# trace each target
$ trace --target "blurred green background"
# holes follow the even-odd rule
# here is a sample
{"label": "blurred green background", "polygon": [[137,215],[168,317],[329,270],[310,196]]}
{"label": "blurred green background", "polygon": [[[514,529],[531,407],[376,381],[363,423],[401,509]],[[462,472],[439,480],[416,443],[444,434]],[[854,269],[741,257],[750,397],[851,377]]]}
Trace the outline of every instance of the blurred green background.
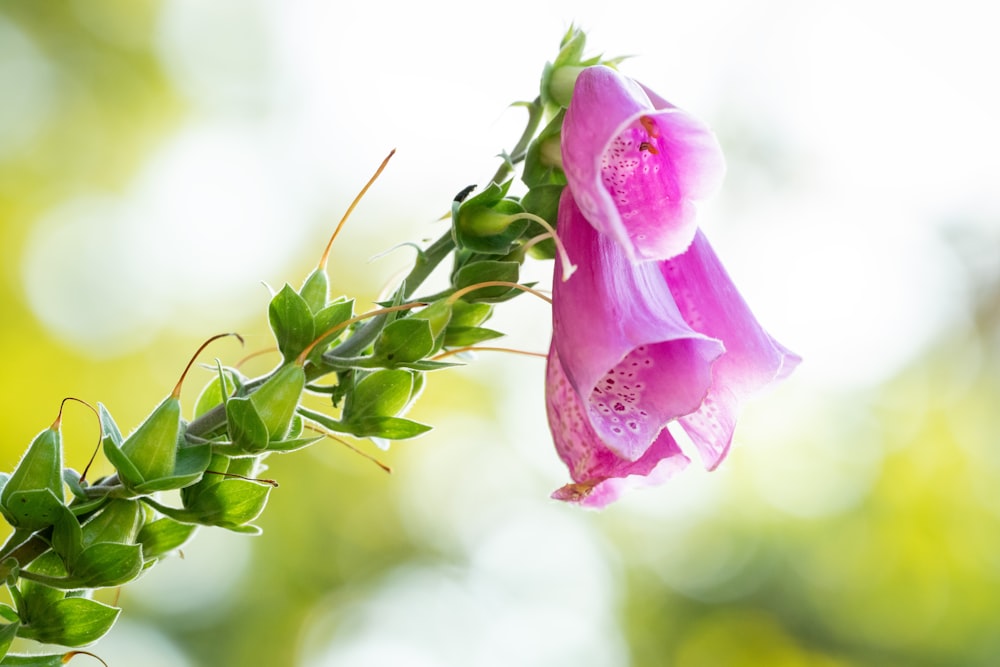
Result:
{"label": "blurred green background", "polygon": [[[793,379],[744,409],[734,450],[718,472],[690,469],[661,488],[636,493],[602,513],[584,512],[546,499],[566,478],[545,429],[541,361],[485,355],[467,368],[434,375],[412,416],[439,428],[382,456],[396,471],[390,476],[333,442],[270,461],[269,475],[280,481],[255,539],[211,530],[119,594],[124,619],[93,649],[113,665],[380,665],[835,666],[992,665],[1000,662],[1000,442],[1000,195],[1000,100],[989,76],[1000,50],[975,1],[919,9],[908,3],[668,3],[509,2],[484,13],[463,3],[329,3],[318,0],[70,0],[59,2],[9,0],[0,4],[0,339],[6,358],[0,384],[5,427],[0,469],[10,470],[33,435],[50,424],[64,395],[105,403],[122,425],[137,424],[171,387],[192,349],[210,334],[238,329],[252,350],[268,346],[265,287],[303,279],[343,209],[390,147],[400,151],[338,240],[331,265],[333,288],[368,302],[410,261],[406,248],[368,262],[391,245],[437,236],[453,193],[492,174],[497,153],[515,140],[523,118],[506,104],[534,96],[541,69],[572,20],[590,31],[594,52],[637,54],[622,68],[716,128],[730,161],[726,190],[705,212],[705,225],[746,296],[778,339],[806,357]],[[517,348],[545,351],[548,314],[541,304],[521,298],[497,316]],[[67,463],[81,469],[95,444],[95,423],[83,409],[67,408]],[[223,342],[213,352],[231,363],[243,353]],[[549,267],[532,268],[544,285]]]}

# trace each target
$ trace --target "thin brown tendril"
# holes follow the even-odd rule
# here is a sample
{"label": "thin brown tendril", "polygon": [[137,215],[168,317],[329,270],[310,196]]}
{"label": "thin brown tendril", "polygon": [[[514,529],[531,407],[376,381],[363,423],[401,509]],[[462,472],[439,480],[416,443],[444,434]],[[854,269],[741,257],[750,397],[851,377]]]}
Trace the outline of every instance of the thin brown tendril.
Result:
{"label": "thin brown tendril", "polygon": [[386,167],[389,161],[396,151],[392,149],[382,162],[374,174],[356,196],[341,219],[330,238],[318,265],[318,270],[325,271],[328,262],[328,258],[334,241],[349,217],[364,195]]}
{"label": "thin brown tendril", "polygon": [[75,650],[67,653],[62,656],[61,661],[63,664],[67,664],[72,658],[82,654],[93,658],[97,660],[107,667],[108,667],[107,663],[100,657],[90,652],[82,650]]}
{"label": "thin brown tendril", "polygon": [[236,362],[232,368],[239,369],[247,362],[257,357],[267,354],[277,352],[280,350],[275,346],[270,347],[255,351],[245,356]]}
{"label": "thin brown tendril", "polygon": [[306,428],[322,434],[326,437],[339,443],[373,463],[387,473],[392,474],[392,468],[383,463],[371,455],[356,447],[325,429],[313,424],[305,424]]}
{"label": "thin brown tendril", "polygon": [[278,488],[279,484],[276,480],[265,478],[254,478],[234,473],[210,470],[206,470],[204,474],[213,474],[222,476],[228,478],[233,478],[256,483],[268,485],[274,488]]}
{"label": "thin brown tendril", "polygon": [[171,394],[172,398],[176,399],[180,397],[181,388],[187,373],[200,353],[211,343],[221,338],[232,336],[236,337],[243,346],[245,343],[244,339],[237,333],[225,333],[213,336],[206,340],[196,351],[189,361],[181,375]]}
{"label": "thin brown tendril", "polygon": [[100,421],[100,417],[99,413],[95,407],[86,401],[75,397],[66,397],[61,401],[58,415],[54,423],[50,428],[53,430],[60,428],[63,411],[66,401],[74,401],[84,405],[92,411],[98,419],[99,432],[97,445],[80,478],[80,482],[83,483],[89,469],[96,457],[97,453],[100,449],[103,437],[103,430]]}

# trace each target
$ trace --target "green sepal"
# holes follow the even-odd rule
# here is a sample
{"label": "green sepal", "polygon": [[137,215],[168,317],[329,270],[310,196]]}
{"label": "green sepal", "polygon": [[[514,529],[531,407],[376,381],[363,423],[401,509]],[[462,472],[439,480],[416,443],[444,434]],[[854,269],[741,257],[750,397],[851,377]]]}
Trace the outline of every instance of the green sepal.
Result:
{"label": "green sepal", "polygon": [[422,319],[407,318],[394,321],[384,328],[376,341],[374,347],[374,357],[382,361],[385,366],[392,367],[399,363],[414,362],[422,359],[433,352],[435,344],[435,340],[430,321]]}
{"label": "green sepal", "polygon": [[453,202],[452,207],[453,233],[456,243],[459,248],[492,255],[504,255],[509,253],[515,241],[521,236],[528,225],[528,220],[515,217],[524,210],[518,202],[505,197],[513,180],[509,180],[501,185],[493,183],[476,195],[461,202]]}
{"label": "green sepal", "polygon": [[0,511],[13,527],[24,530],[38,530],[52,525],[64,503],[62,472],[62,450],[61,435],[58,428],[49,428],[38,434],[34,439],[0,492]]}
{"label": "green sepal", "polygon": [[[455,287],[459,289],[484,282],[499,281],[514,283],[518,281],[520,265],[516,262],[487,260],[467,264],[457,271],[453,280]],[[470,302],[477,301],[495,302],[504,300],[519,293],[515,288],[503,286],[490,286],[471,291],[463,295],[462,299]]]}
{"label": "green sepal", "polygon": [[273,441],[268,444],[267,451],[279,453],[286,453],[302,449],[324,439],[324,435],[288,439],[279,441]]}
{"label": "green sepal", "polygon": [[452,303],[452,316],[448,327],[469,327],[481,325],[484,322],[492,315],[493,309],[492,305],[485,303],[471,303],[460,300]]}
{"label": "green sepal", "polygon": [[272,298],[269,307],[269,321],[279,348],[286,362],[290,362],[297,358],[313,340],[315,335],[312,311],[304,298],[287,284]]}
{"label": "green sepal", "polygon": [[505,334],[501,332],[486,328],[478,327],[449,327],[446,332],[443,343],[444,347],[464,347],[473,345],[504,336]]}
{"label": "green sepal", "polygon": [[90,599],[78,597],[68,597],[53,602],[34,611],[29,618],[22,619],[24,623],[18,632],[19,636],[41,642],[73,647],[85,645],[96,641],[111,629],[121,610]]}
{"label": "green sepal", "polygon": [[227,423],[230,440],[235,447],[247,452],[256,452],[261,451],[267,447],[269,436],[267,427],[254,404],[248,396],[238,398],[231,398],[226,404]]}
{"label": "green sepal", "polygon": [[138,534],[137,541],[142,547],[143,558],[148,562],[161,557],[183,546],[197,532],[197,525],[183,523],[169,517],[162,517],[144,525]]}
{"label": "green sepal", "polygon": [[135,431],[130,434],[120,446],[121,453],[127,457],[143,482],[147,482],[171,476],[174,472],[177,455],[178,438],[181,422],[181,408],[179,400],[170,395],[160,403]]}
{"label": "green sepal", "polygon": [[410,319],[422,319],[429,322],[432,336],[434,337],[435,341],[439,341],[442,333],[448,326],[452,316],[452,304],[449,304],[446,299],[439,299],[420,311],[412,315]]}
{"label": "green sepal", "polygon": [[[18,620],[5,624],[0,624],[0,658],[6,657],[12,643],[17,634],[20,627],[20,621]],[[3,660],[0,665],[7,663]]]}
{"label": "green sepal", "polygon": [[203,388],[196,401],[194,412],[195,419],[224,402],[242,388],[243,378],[231,369],[224,369],[219,366],[217,375]]}
{"label": "green sepal", "polygon": [[351,422],[339,421],[325,414],[304,408],[300,408],[300,413],[306,418],[317,423],[334,432],[349,434],[358,437],[378,438],[392,440],[413,438],[429,431],[433,427],[399,417],[370,415]]}
{"label": "green sepal", "polygon": [[183,508],[175,508],[163,505],[148,498],[142,498],[145,502],[164,515],[180,522],[216,526],[239,532],[247,532],[260,533],[259,528],[247,525],[259,516],[265,506],[272,486],[247,480],[222,477],[220,482],[194,490],[185,489],[186,493],[182,493]]}
{"label": "green sepal", "polygon": [[[566,185],[560,184],[543,184],[532,188],[521,199],[521,204],[526,211],[547,221],[553,222],[558,219],[558,208],[561,194]],[[532,245],[528,252],[532,256],[538,259],[554,259],[557,249],[554,239],[548,238]],[[531,221],[528,229],[525,234],[525,238],[534,238],[549,232],[535,221]]]}
{"label": "green sepal", "polygon": [[81,479],[81,474],[74,469],[70,468],[65,468],[62,475],[63,481],[70,489],[75,501],[85,501],[89,499]]}
{"label": "green sepal", "polygon": [[299,294],[310,309],[312,313],[316,314],[326,306],[329,298],[329,279],[326,271],[322,268],[316,268],[307,277],[299,291]]}
{"label": "green sepal", "polygon": [[117,499],[110,499],[102,510],[88,520],[81,526],[82,532],[82,544],[85,548],[95,544],[104,543],[114,543],[129,544],[134,543],[144,520],[143,509],[140,503],[135,500]]}
{"label": "green sepal", "polygon": [[269,440],[281,440],[286,437],[306,383],[305,370],[297,364],[291,363],[281,367],[272,375],[253,393],[249,397],[266,427]]}
{"label": "green sepal", "polygon": [[344,332],[344,328],[332,333],[326,333],[354,316],[354,300],[336,301],[328,305],[315,314],[314,323],[314,332],[316,337],[321,337],[309,355],[309,359],[318,364],[322,364],[322,355],[330,344],[334,343]]}
{"label": "green sepal", "polygon": [[133,539],[142,515],[136,502],[120,500],[111,502],[101,513],[109,512],[108,517],[102,520],[100,514],[82,527],[69,509],[64,509],[53,530],[52,541],[53,550],[62,560],[62,569],[53,563],[46,566],[44,560],[38,567],[32,566],[22,577],[59,589],[98,588],[122,585],[138,576],[144,563],[139,545],[124,542]]}
{"label": "green sepal", "polygon": [[423,434],[431,430],[431,426],[403,418],[387,416],[369,416],[350,423],[348,432],[357,437],[379,438],[389,440],[402,440],[412,438]]}
{"label": "green sepal", "polygon": [[371,416],[395,416],[404,410],[411,401],[414,387],[413,373],[403,370],[390,369],[376,371],[357,381],[353,392],[348,395],[341,417],[342,422],[350,424]]}
{"label": "green sepal", "polygon": [[[566,177],[561,165],[561,131],[566,110],[560,110],[549,123],[530,144],[525,157],[522,180],[528,187],[530,191],[541,186],[552,185],[566,186],[567,182]],[[556,218],[545,218],[550,221]]]}
{"label": "green sepal", "polygon": [[9,494],[3,508],[3,515],[11,525],[20,530],[31,532],[50,526],[55,522],[61,508],[65,507],[63,501],[54,494],[51,490],[46,488],[26,491],[20,491]]}

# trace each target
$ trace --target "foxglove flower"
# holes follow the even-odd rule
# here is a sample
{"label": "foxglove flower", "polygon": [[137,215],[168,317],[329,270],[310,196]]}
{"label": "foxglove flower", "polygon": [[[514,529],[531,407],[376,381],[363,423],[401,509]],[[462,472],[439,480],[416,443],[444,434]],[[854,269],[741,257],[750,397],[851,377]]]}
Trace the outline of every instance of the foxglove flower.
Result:
{"label": "foxglove flower", "polygon": [[562,160],[567,182],[582,213],[595,228],[615,240],[633,261],[667,259],[686,250],[697,229],[696,204],[718,190],[726,167],[716,137],[706,125],[630,79],[605,66],[586,67],[578,76],[562,128]]}
{"label": "foxglove flower", "polygon": [[547,413],[557,451],[568,467],[575,483],[562,488],[553,497],[599,507],[616,498],[624,484],[660,482],[688,461],[664,426],[670,421],[698,412],[712,387],[712,363],[724,353],[723,343],[691,328],[673,300],[661,267],[654,262],[632,263],[619,243],[595,230],[583,216],[567,188],[560,201],[558,224],[561,240],[579,268],[570,281],[561,280],[562,267],[557,263],[553,294],[553,335],[547,370]]}
{"label": "foxglove flower", "polygon": [[[553,293],[553,336],[547,367],[547,412],[557,451],[569,469],[573,482],[556,491],[552,497],[598,508],[614,500],[625,488],[659,483],[689,462],[665,426],[675,419],[694,443],[706,468],[715,469],[729,449],[740,402],[748,395],[789,374],[799,359],[764,332],[733,284],[702,232],[693,225],[680,253],[659,261],[635,261],[636,247],[608,230],[607,221],[629,221],[629,231],[643,230],[635,239],[663,227],[681,229],[694,222],[674,214],[694,210],[657,204],[653,193],[670,192],[674,202],[693,202],[687,184],[700,196],[704,183],[721,175],[721,160],[672,160],[665,142],[651,156],[634,156],[625,161],[632,169],[617,195],[632,193],[642,206],[624,206],[620,198],[608,208],[599,208],[596,221],[578,206],[573,181],[562,193],[557,224],[563,242],[579,269],[570,281],[562,281],[562,268],[557,264]],[[568,175],[577,168],[582,157],[563,130],[563,160]],[[602,186],[628,169],[612,159],[603,159]],[[595,193],[592,178],[581,186],[584,199]],[[642,167],[643,159],[661,160]]]}

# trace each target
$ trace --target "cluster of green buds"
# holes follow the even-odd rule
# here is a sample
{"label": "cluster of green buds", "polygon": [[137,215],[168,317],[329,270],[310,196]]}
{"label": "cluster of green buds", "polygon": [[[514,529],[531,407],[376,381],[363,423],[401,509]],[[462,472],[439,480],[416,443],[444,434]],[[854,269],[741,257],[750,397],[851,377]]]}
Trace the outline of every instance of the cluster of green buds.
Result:
{"label": "cluster of green buds", "polygon": [[[269,454],[299,450],[326,438],[367,438],[380,445],[421,435],[431,428],[403,416],[424,387],[427,373],[456,365],[452,355],[471,349],[504,334],[484,326],[497,304],[534,290],[519,283],[521,266],[529,254],[548,259],[556,253],[552,225],[564,178],[546,162],[561,114],[556,89],[568,70],[582,65],[583,34],[571,29],[556,63],[547,67],[541,96],[525,104],[529,118],[523,134],[488,184],[478,190],[466,188],[452,201],[450,230],[419,251],[413,267],[387,300],[360,315],[352,298],[330,295],[327,261],[333,240],[357,203],[388,162],[391,153],[348,209],[318,264],[298,289],[286,284],[270,300],[268,318],[282,359],[278,367],[256,379],[216,361],[214,376],[195,401],[190,422],[183,418],[180,391],[195,354],[174,389],[126,438],[104,405],[94,408],[100,423],[100,450],[115,472],[90,483],[85,472],[64,468],[60,418],[35,438],[11,475],[0,474],[0,511],[13,530],[0,551],[0,577],[9,589],[13,605],[0,604],[0,665],[58,665],[83,651],[26,657],[7,654],[16,637],[69,647],[89,645],[110,630],[121,610],[92,598],[94,590],[121,586],[185,544],[200,526],[214,526],[245,533],[260,533],[255,523],[276,483],[258,477]],[[447,287],[430,294],[416,295],[426,278],[449,256],[452,260]],[[308,394],[325,398],[326,409],[307,407],[302,400]],[[510,194],[521,164],[525,195]],[[169,503],[160,494],[172,490]]]}

